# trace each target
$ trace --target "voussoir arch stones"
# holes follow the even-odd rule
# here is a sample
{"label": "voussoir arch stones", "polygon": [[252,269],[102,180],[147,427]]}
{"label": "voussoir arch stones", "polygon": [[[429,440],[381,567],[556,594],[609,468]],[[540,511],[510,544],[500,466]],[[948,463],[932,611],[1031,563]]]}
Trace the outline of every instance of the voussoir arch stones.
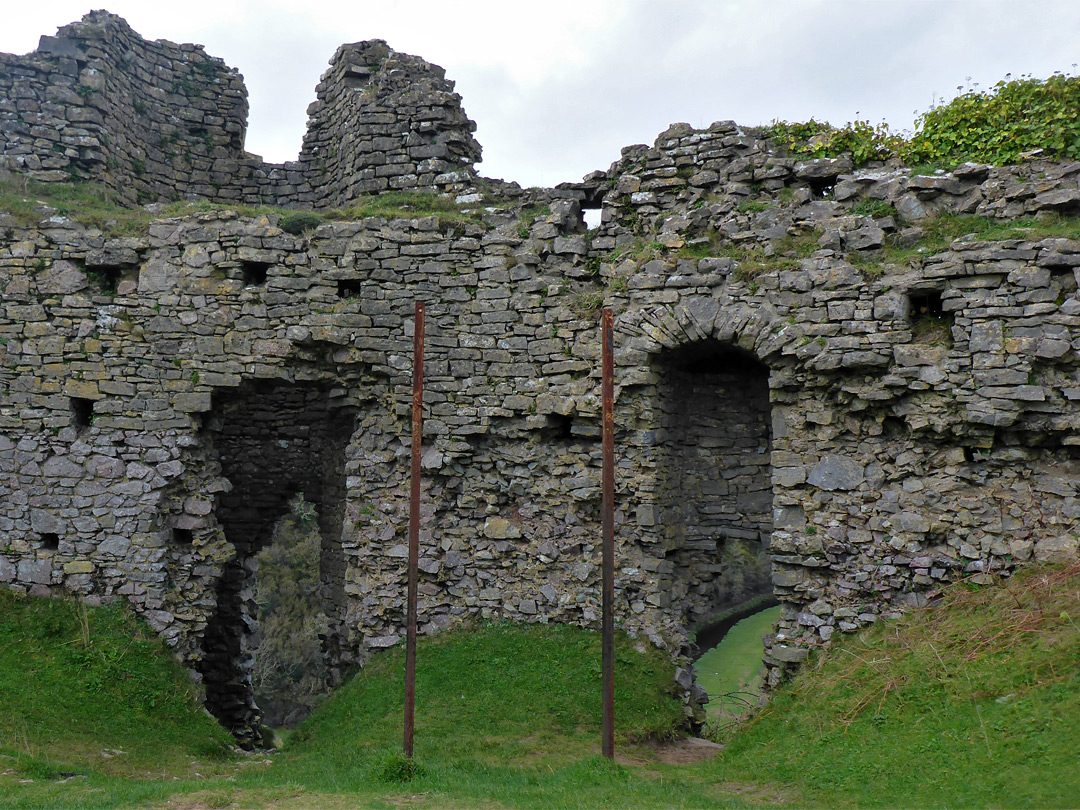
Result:
{"label": "voussoir arch stones", "polygon": [[786,324],[779,318],[773,305],[766,303],[749,304],[722,300],[711,296],[687,296],[677,303],[669,305],[655,305],[632,308],[620,315],[616,322],[616,331],[627,336],[631,347],[649,355],[704,340],[713,340],[734,345],[754,355],[764,363],[785,353],[784,349],[795,337],[787,334]]}

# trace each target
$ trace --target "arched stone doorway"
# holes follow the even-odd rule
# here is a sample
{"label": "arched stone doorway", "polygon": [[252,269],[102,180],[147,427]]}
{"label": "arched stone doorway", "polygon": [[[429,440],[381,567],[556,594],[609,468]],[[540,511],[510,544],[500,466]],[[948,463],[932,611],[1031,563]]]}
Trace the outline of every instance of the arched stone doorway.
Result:
{"label": "arched stone doorway", "polygon": [[771,593],[769,542],[772,524],[771,451],[771,413],[768,368],[747,351],[711,338],[664,350],[653,357],[657,380],[659,461],[658,478],[659,529],[672,575],[671,607],[681,612],[682,625],[692,631],[707,627],[728,612]]}

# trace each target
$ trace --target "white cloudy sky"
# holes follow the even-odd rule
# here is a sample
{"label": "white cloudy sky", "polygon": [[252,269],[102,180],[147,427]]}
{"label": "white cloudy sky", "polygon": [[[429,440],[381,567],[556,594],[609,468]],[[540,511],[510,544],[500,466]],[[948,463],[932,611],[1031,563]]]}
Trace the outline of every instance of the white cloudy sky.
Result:
{"label": "white cloudy sky", "polygon": [[[857,117],[909,129],[914,116],[969,82],[988,87],[1006,75],[1075,73],[1080,56],[1080,0],[547,0],[527,3],[510,0],[183,0],[88,0],[106,3],[146,38],[200,43],[246,76],[251,109],[247,149],[277,163],[297,157],[315,84],[338,43],[383,38],[392,47],[442,65],[461,93],[485,153],[481,173],[530,185],[552,185],[610,165],[625,144],[650,143],[668,124],[682,120],[701,127],[721,118],[751,124],[816,117],[840,124]],[[49,34],[90,10],[85,0],[45,0],[2,15],[0,52],[25,53],[35,48],[39,34]]]}

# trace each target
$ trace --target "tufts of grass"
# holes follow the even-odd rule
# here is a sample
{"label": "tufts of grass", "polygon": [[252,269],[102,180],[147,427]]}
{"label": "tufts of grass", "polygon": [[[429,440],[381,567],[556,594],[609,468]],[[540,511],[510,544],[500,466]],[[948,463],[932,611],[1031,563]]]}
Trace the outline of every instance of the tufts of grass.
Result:
{"label": "tufts of grass", "polygon": [[1048,238],[1080,239],[1080,217],[1060,215],[1005,221],[970,215],[960,215],[946,212],[919,222],[923,235],[915,245],[900,246],[892,235],[881,250],[873,251],[852,251],[846,258],[870,278],[880,277],[892,266],[905,266],[945,251],[957,240],[994,242],[1009,241],[1037,241]]}
{"label": "tufts of grass", "polygon": [[770,207],[770,203],[764,200],[752,199],[744,199],[738,203],[736,210],[742,213],[759,213],[765,211]]}
{"label": "tufts of grass", "polygon": [[480,212],[464,211],[450,198],[427,192],[394,192],[370,197],[344,210],[315,213],[270,207],[212,203],[207,201],[178,201],[162,205],[152,214],[143,207],[125,207],[116,201],[112,192],[103,186],[89,182],[42,183],[28,180],[18,182],[0,181],[0,214],[6,214],[17,226],[30,227],[55,214],[67,217],[88,227],[100,229],[108,236],[131,236],[145,234],[151,222],[158,219],[219,211],[232,211],[243,217],[278,216],[281,229],[293,234],[302,234],[328,219],[351,220],[373,217],[396,219],[437,216],[442,227],[453,227],[465,222],[482,222]]}
{"label": "tufts of grass", "polygon": [[482,222],[480,212],[470,210],[466,211],[452,199],[438,194],[418,191],[400,191],[385,193],[365,198],[342,210],[327,213],[327,218],[353,220],[375,217],[398,219],[437,216],[441,226],[445,227],[466,222]]}
{"label": "tufts of grass", "polygon": [[890,216],[899,218],[897,212],[894,206],[890,203],[884,200],[866,198],[858,201],[851,209],[851,213],[858,216],[869,216],[875,218],[887,217]]}
{"label": "tufts of grass", "polygon": [[602,292],[597,291],[593,292],[583,292],[574,297],[570,303],[572,311],[581,318],[589,319],[597,317],[603,307],[604,301],[604,296]]}
{"label": "tufts of grass", "polygon": [[287,233],[294,235],[299,235],[313,231],[322,223],[323,217],[319,214],[312,212],[297,212],[282,216],[278,224],[281,229]]}
{"label": "tufts of grass", "polygon": [[952,347],[952,318],[925,315],[916,319],[912,324],[912,342],[944,347]]}

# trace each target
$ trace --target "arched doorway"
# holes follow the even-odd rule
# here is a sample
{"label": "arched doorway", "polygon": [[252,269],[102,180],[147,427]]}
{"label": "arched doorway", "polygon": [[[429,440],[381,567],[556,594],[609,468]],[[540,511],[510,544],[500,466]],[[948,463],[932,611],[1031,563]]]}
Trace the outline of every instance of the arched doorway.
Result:
{"label": "arched doorway", "polygon": [[658,474],[661,535],[672,577],[671,607],[682,612],[682,624],[692,631],[703,629],[749,602],[771,594],[769,540],[772,528],[771,447],[771,415],[768,368],[750,353],[732,345],[709,339],[663,351],[655,357],[654,368],[658,374],[660,464]]}

